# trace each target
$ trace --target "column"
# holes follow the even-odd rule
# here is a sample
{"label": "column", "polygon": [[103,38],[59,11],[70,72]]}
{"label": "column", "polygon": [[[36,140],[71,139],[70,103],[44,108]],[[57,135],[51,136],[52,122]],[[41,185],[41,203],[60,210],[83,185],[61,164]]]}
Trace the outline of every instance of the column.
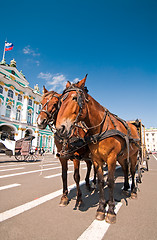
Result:
{"label": "column", "polygon": [[6,100],[8,92],[8,88],[4,87],[3,92],[4,98],[3,105],[1,107],[1,116],[5,116],[6,108]]}
{"label": "column", "polygon": [[16,119],[16,106],[18,93],[14,92],[14,106],[12,108],[13,112],[12,113],[11,119],[14,120]]}
{"label": "column", "polygon": [[21,121],[26,123],[27,121],[27,113],[28,101],[29,97],[25,95],[24,98],[23,107],[22,112],[22,116]]}

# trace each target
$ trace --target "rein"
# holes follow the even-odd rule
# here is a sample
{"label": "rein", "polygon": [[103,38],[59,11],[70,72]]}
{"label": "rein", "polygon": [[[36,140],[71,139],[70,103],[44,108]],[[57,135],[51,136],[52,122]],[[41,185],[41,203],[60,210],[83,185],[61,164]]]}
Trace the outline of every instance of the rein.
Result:
{"label": "rein", "polygon": [[[60,101],[60,97],[59,97],[54,93],[51,97],[44,105],[41,110],[39,114],[42,112],[46,113],[48,117],[47,122],[47,123],[49,126],[52,132],[56,129],[53,127],[54,121],[54,117],[57,113],[59,110],[59,108],[57,107],[53,114],[50,112],[48,112],[48,105],[49,103],[52,99],[54,97],[58,98]],[[44,109],[46,106],[46,110]]]}

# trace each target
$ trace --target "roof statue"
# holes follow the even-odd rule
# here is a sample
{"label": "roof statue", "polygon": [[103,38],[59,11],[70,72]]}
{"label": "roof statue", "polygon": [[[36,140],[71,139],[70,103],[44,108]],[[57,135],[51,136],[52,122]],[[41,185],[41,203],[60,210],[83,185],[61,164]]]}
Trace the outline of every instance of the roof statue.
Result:
{"label": "roof statue", "polygon": [[14,58],[12,61],[11,59],[10,66],[11,67],[16,67],[16,62]]}
{"label": "roof statue", "polygon": [[36,92],[40,93],[40,90],[38,85],[37,83],[34,87],[34,92]]}

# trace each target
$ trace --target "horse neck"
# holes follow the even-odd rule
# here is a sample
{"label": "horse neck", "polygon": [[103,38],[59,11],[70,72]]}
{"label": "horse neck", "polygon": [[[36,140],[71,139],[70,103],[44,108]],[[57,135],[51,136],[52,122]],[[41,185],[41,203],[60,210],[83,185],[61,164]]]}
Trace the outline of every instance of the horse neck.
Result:
{"label": "horse neck", "polygon": [[[87,104],[87,115],[85,121],[88,127],[91,128],[98,125],[103,121],[105,114],[105,108],[100,104],[92,97],[89,94],[88,97],[89,102]],[[101,126],[92,129],[93,132],[97,132],[100,127]]]}

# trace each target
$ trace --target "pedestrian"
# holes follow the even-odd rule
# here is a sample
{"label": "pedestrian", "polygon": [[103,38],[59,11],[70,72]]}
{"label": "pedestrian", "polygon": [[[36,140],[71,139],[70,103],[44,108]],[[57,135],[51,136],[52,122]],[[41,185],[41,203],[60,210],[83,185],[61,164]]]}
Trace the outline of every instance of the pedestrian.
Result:
{"label": "pedestrian", "polygon": [[45,151],[44,147],[42,147],[42,155],[44,155]]}

